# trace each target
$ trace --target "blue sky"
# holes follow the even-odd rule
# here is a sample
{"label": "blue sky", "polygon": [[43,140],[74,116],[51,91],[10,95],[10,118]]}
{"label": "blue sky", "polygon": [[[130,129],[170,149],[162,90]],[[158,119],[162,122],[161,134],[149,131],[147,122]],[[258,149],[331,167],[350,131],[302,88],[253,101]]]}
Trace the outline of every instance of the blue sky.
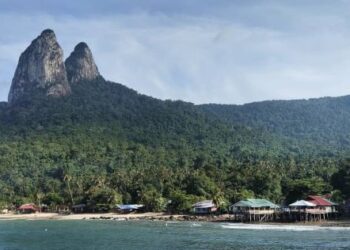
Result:
{"label": "blue sky", "polygon": [[345,95],[350,94],[350,0],[275,0],[179,0],[175,1],[157,0],[63,0],[59,1],[41,0],[0,0],[0,101],[6,100],[19,55],[44,28],[53,29],[67,57],[77,43],[83,40],[89,44],[101,73],[107,79],[125,84],[141,93],[164,99],[180,99],[196,103],[226,103],[239,104],[256,101],[276,99],[295,99]]}

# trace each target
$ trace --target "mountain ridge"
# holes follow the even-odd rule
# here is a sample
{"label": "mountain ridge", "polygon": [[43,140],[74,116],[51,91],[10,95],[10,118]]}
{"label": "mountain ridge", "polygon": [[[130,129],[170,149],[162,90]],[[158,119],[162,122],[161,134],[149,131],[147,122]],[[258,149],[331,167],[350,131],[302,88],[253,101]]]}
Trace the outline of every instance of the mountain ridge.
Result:
{"label": "mountain ridge", "polygon": [[[283,114],[273,123],[282,127],[294,118],[288,116],[288,112],[294,112],[297,118],[304,109],[296,105],[286,105],[287,113],[273,103],[268,106],[247,107],[228,109],[228,115],[209,106],[200,106],[181,101],[161,100],[141,94],[121,84],[107,81],[100,75],[91,55],[85,50],[87,46],[81,44],[84,53],[72,64],[70,82],[71,93],[57,98],[47,95],[48,88],[36,88],[25,91],[15,103],[0,103],[0,202],[17,205],[26,202],[44,203],[51,207],[84,203],[92,211],[97,211],[100,205],[111,207],[118,203],[145,203],[147,211],[163,211],[165,206],[175,212],[188,212],[194,202],[204,199],[215,199],[233,201],[249,197],[263,197],[278,202],[301,197],[305,193],[327,193],[331,191],[331,177],[338,169],[338,161],[350,151],[350,146],[341,148],[342,144],[336,147],[322,139],[322,143],[268,129],[263,126],[249,126],[256,116],[264,126],[273,122],[273,115],[278,111]],[[320,112],[313,105],[310,112],[316,115]],[[326,132],[320,133],[321,137],[330,131],[326,125]],[[343,101],[343,110],[347,108],[347,101]],[[319,130],[326,124],[318,123]],[[288,126],[282,132],[290,130]],[[169,205],[168,200],[175,201]]]}
{"label": "mountain ridge", "polygon": [[314,144],[323,143],[328,143],[339,148],[344,146],[348,147],[350,140],[349,136],[350,132],[350,95],[338,97],[332,97],[314,98],[306,100],[287,100],[258,102],[242,105],[228,105],[212,104],[200,105],[199,108],[206,112],[219,118],[225,122],[239,124],[255,128],[259,128],[274,133],[296,139],[307,139],[314,140]]}
{"label": "mountain ridge", "polygon": [[[333,145],[337,148],[332,154],[340,150],[346,150],[350,145],[350,135],[345,138],[339,138],[343,128],[337,127],[337,134],[331,141],[329,135],[335,135],[329,132],[334,126],[317,118],[319,112],[315,103],[322,103],[324,109],[329,109],[328,113],[334,113],[331,104],[348,98],[344,97],[329,97],[294,100],[274,100],[259,102],[255,102],[243,105],[211,104],[196,105],[188,103],[192,109],[202,113],[206,116],[212,117],[209,119],[220,121],[223,127],[240,127],[244,130],[254,130],[256,134],[260,134],[264,130],[268,137],[279,137],[282,144],[289,144],[284,141],[290,141],[291,144],[299,146],[312,145],[314,138],[317,143],[321,143],[326,149]],[[43,60],[38,62],[39,65],[48,64],[49,66],[59,64],[64,69],[63,78],[69,83],[69,95],[72,94],[71,90],[73,86],[84,82],[90,82],[101,83],[107,90],[101,90],[100,94],[105,95],[104,91],[110,91],[118,96],[114,89],[106,86],[113,83],[106,81],[100,74],[90,49],[85,42],[81,42],[76,45],[73,51],[66,59],[63,64],[63,53],[52,30],[48,29],[42,32],[40,36],[35,39],[22,55],[32,46],[43,39],[43,46],[35,46],[35,53],[44,54],[50,54],[52,49],[48,45],[53,44],[59,51],[59,58],[53,56],[46,60],[46,55]],[[22,114],[26,106],[31,105],[34,101],[37,108],[41,109],[39,100],[46,100],[46,103],[55,101],[52,99],[39,97],[49,95],[50,91],[43,89],[37,88],[33,91],[26,92],[22,91],[22,100],[17,101],[16,105],[22,106]],[[91,106],[89,109],[104,113],[107,117],[109,109],[111,113],[115,112],[113,108],[100,108],[97,106],[104,106],[119,105],[112,97],[108,97],[109,104],[103,101],[96,104],[89,104],[86,100],[82,100],[84,105]],[[89,89],[91,93],[87,93],[82,89],[78,89],[82,96],[74,96],[74,99],[83,99],[83,95],[93,103],[93,100],[103,98],[103,96],[93,95],[94,89]],[[135,95],[129,93],[139,93],[122,85],[114,87],[127,94],[132,99],[136,99]],[[150,102],[157,102],[159,106],[164,106],[164,103],[186,103],[182,101],[178,102],[174,101],[170,102],[142,95]],[[132,111],[141,114],[144,107],[140,106],[139,108]],[[15,117],[21,116],[12,111],[6,111],[2,113],[10,113]],[[304,126],[309,129],[300,128],[300,120],[307,125]],[[62,113],[59,111],[54,111],[45,114],[49,117],[54,113]],[[21,69],[23,63],[19,63],[17,69]],[[27,60],[27,64],[35,64],[36,61],[31,62]],[[81,104],[74,103],[73,106],[81,107]],[[135,115],[129,112],[129,117],[133,117]],[[16,85],[16,81],[14,81],[11,88]],[[12,119],[5,115],[7,121]],[[134,103],[127,104],[132,108]],[[91,117],[94,117],[95,113],[90,113]],[[41,84],[46,84],[45,78]],[[6,104],[4,104],[2,109],[6,109]],[[347,114],[350,121],[350,111]],[[310,120],[313,116],[316,121]],[[128,112],[126,107],[123,112]],[[10,101],[8,105],[14,105]],[[90,85],[83,84],[81,87]],[[76,112],[69,108],[72,113]],[[84,118],[89,120],[88,115]],[[343,111],[346,107],[343,104]],[[175,108],[172,112],[177,112]],[[32,117],[37,117],[33,113]],[[160,125],[163,121],[158,121]],[[347,123],[346,122],[350,128],[350,122]],[[248,132],[242,132],[244,135]],[[25,76],[22,81],[26,80]],[[66,97],[65,93],[62,98]],[[67,98],[63,100],[71,100]],[[25,65],[24,68],[29,67]],[[82,110],[79,112],[86,112]]]}

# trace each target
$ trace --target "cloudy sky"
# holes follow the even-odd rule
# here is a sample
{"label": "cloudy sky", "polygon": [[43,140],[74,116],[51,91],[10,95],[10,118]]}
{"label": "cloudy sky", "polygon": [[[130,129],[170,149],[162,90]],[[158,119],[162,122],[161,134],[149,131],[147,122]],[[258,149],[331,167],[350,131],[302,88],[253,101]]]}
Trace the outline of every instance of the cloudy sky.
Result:
{"label": "cloudy sky", "polygon": [[270,99],[290,99],[345,95],[350,94],[350,0],[342,0],[207,0],[62,0],[58,1],[42,0],[0,0],[0,101],[5,101],[16,65],[20,54],[45,27],[53,29],[67,57],[78,42],[84,41],[89,44],[101,73],[107,79],[125,84],[141,93],[164,99],[180,99],[196,103],[226,103],[239,104]]}

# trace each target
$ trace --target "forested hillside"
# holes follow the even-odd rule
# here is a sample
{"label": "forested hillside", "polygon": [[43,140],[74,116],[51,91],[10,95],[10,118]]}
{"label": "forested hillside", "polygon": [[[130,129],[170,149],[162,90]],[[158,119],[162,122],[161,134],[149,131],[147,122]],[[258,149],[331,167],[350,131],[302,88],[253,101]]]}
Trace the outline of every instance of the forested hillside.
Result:
{"label": "forested hillside", "polygon": [[105,81],[100,77],[98,80],[81,82],[72,87],[72,95],[58,98],[30,94],[15,105],[3,104],[1,109],[0,180],[2,202],[19,204],[26,201],[43,202],[49,205],[87,203],[93,208],[105,204],[112,206],[118,202],[138,202],[147,204],[147,209],[155,211],[165,209],[166,201],[173,200],[172,205],[168,208],[177,211],[188,211],[192,202],[206,198],[229,201],[252,196],[271,198],[277,202],[287,199],[291,199],[308,191],[322,193],[331,191],[330,181],[332,173],[337,169],[337,157],[317,157],[312,146],[309,151],[295,146],[292,141],[274,136],[257,129],[249,129],[239,125],[228,125],[202,113],[195,105],[178,101],[162,101],[136,93],[122,85]]}
{"label": "forested hillside", "polygon": [[300,145],[311,144],[327,148],[331,152],[348,151],[350,148],[350,96],[333,98],[324,98],[305,100],[279,101],[269,101],[253,103],[242,105],[222,105],[216,104],[200,105],[201,109],[217,118],[236,125],[239,124],[250,127],[255,129],[259,129],[285,137],[294,139],[300,143]]}
{"label": "forested hillside", "polygon": [[269,102],[237,106],[204,105],[198,106],[181,101],[163,101],[140,94],[120,84],[107,81],[101,76],[88,45],[83,42],[79,43],[67,59],[63,62],[63,52],[53,31],[48,29],[42,32],[21,55],[9,92],[9,103],[0,103],[0,202],[2,207],[17,206],[25,202],[43,203],[52,208],[62,205],[86,204],[89,210],[109,209],[120,203],[143,203],[148,211],[161,211],[188,212],[194,202],[204,199],[212,199],[226,209],[228,203],[242,198],[263,197],[278,203],[300,199],[309,194],[334,193],[339,201],[348,196],[347,185],[334,185],[344,173],[348,173],[342,161],[349,149],[348,136],[349,123],[348,98],[290,102]]}

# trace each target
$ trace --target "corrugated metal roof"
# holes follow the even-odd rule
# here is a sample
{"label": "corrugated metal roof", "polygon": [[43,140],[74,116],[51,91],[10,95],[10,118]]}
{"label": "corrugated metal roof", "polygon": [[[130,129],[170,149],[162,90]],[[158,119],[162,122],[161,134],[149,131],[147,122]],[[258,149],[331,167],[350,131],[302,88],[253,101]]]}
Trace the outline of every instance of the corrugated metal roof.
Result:
{"label": "corrugated metal roof", "polygon": [[291,207],[315,207],[316,205],[311,202],[303,200],[299,200],[291,204],[288,205]]}
{"label": "corrugated metal roof", "polygon": [[195,203],[192,207],[197,208],[208,208],[215,207],[215,205],[212,200],[206,200],[199,202]]}
{"label": "corrugated metal roof", "polygon": [[313,203],[318,206],[333,206],[332,202],[329,201],[320,196],[308,196],[307,200]]}
{"label": "corrugated metal roof", "polygon": [[37,210],[36,206],[33,204],[24,204],[22,205],[17,209],[22,210]]}
{"label": "corrugated metal roof", "polygon": [[323,198],[334,206],[338,206],[339,204],[332,201],[328,199],[325,198]]}
{"label": "corrugated metal roof", "polygon": [[76,209],[81,208],[85,208],[86,206],[86,204],[75,204],[77,205],[73,205],[72,208]]}
{"label": "corrugated metal roof", "polygon": [[127,210],[132,209],[134,210],[144,207],[144,205],[138,204],[118,204],[117,207],[118,208],[122,210]]}
{"label": "corrugated metal roof", "polygon": [[279,206],[265,199],[245,199],[247,200],[242,200],[232,205],[232,207],[242,207],[259,208],[263,207],[274,208],[279,208]]}

